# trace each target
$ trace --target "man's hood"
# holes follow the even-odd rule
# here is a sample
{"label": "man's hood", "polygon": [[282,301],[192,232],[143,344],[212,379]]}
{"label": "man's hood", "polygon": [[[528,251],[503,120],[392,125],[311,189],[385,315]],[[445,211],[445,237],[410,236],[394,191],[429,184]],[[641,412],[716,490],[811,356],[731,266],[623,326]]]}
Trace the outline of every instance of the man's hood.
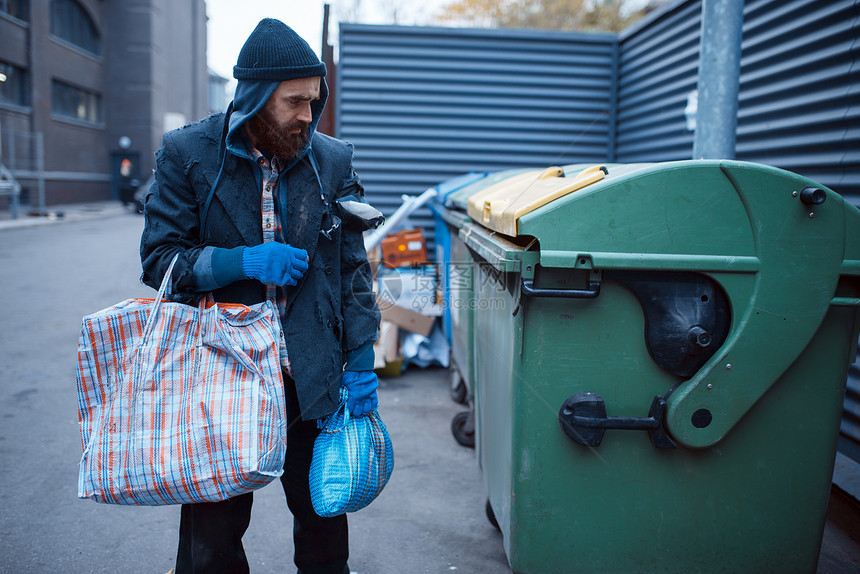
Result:
{"label": "man's hood", "polygon": [[[237,85],[233,101],[233,108],[228,120],[229,124],[226,140],[227,149],[235,155],[250,159],[246,146],[247,139],[244,132],[244,124],[260,111],[264,106],[280,83],[279,81],[265,81],[240,80]],[[312,119],[308,131],[308,144],[287,167],[288,169],[300,161],[308,152],[318,123],[322,115],[329,92],[325,78],[320,77],[320,99],[311,102]]]}

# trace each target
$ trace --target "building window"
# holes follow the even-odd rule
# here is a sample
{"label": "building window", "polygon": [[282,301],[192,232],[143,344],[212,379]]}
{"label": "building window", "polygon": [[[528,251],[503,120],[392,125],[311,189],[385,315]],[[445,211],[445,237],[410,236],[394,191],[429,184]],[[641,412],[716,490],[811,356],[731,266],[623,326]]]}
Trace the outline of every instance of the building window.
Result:
{"label": "building window", "polygon": [[28,20],[28,0],[0,0],[0,12],[21,20],[26,21]]}
{"label": "building window", "polygon": [[76,0],[51,0],[51,33],[56,36],[86,51],[96,55],[100,55],[100,39],[95,24],[84,8]]}
{"label": "building window", "polygon": [[10,104],[18,106],[27,106],[29,102],[28,78],[27,73],[24,69],[0,61],[0,103]]}
{"label": "building window", "polygon": [[102,122],[102,100],[99,94],[78,88],[62,82],[56,80],[52,81],[52,108],[55,116],[97,124]]}

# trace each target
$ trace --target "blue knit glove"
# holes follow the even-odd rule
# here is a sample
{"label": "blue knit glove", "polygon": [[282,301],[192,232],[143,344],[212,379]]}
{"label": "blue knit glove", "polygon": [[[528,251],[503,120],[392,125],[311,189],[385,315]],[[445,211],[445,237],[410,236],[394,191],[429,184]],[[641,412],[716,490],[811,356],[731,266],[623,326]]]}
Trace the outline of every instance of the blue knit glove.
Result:
{"label": "blue knit glove", "polygon": [[378,406],[378,401],[377,392],[378,382],[376,374],[372,371],[343,371],[342,384],[348,390],[347,407],[351,415],[355,417],[361,417],[375,410]]}
{"label": "blue knit glove", "polygon": [[243,250],[242,257],[242,269],[246,277],[250,279],[256,279],[264,283],[272,285],[296,285],[308,268],[308,255],[305,250],[293,247],[287,244],[276,242],[268,242],[252,247],[248,247]]}

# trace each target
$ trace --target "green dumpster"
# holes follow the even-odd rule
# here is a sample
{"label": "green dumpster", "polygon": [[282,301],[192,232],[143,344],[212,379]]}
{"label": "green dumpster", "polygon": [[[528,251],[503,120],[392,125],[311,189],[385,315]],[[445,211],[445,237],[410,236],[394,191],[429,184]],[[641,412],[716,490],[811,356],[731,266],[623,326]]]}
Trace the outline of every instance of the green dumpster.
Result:
{"label": "green dumpster", "polygon": [[453,358],[469,392],[472,393],[474,374],[473,347],[474,343],[473,324],[473,314],[478,303],[474,297],[474,262],[465,244],[459,237],[459,232],[465,224],[471,221],[466,213],[468,206],[468,198],[484,190],[493,185],[525,172],[527,170],[509,170],[487,175],[481,179],[460,188],[445,197],[444,208],[440,210],[440,218],[445,224],[450,234],[450,256],[443,264],[447,265],[449,274],[447,299],[451,318],[451,344]]}
{"label": "green dumpster", "polygon": [[703,160],[656,164],[553,168],[507,179],[472,195],[459,236],[476,256],[475,299],[485,301],[474,314],[477,450],[489,498],[512,569],[519,574],[719,572],[815,572],[824,527],[847,371],[857,347],[860,300],[860,212],[834,192],[810,180],[778,169],[744,162]]}
{"label": "green dumpster", "polygon": [[450,236],[449,252],[450,258],[446,263],[448,278],[446,299],[449,303],[451,356],[454,370],[459,376],[466,393],[462,402],[471,405],[468,412],[459,413],[453,418],[451,426],[453,435],[459,444],[471,447],[475,446],[474,401],[475,397],[474,392],[474,266],[470,263],[472,259],[464,243],[459,238],[459,229],[469,220],[465,213],[446,209],[441,212],[441,219],[449,230]]}
{"label": "green dumpster", "polygon": [[[444,267],[443,273],[448,317],[450,318],[449,331],[449,341],[454,368],[464,384],[466,395],[463,401],[474,405],[474,311],[480,303],[474,296],[474,262],[465,243],[459,238],[459,232],[470,219],[467,214],[468,197],[500,182],[527,171],[520,169],[488,174],[445,195],[437,210],[437,244],[439,240],[441,226],[449,238],[447,244],[447,255],[437,258]],[[474,446],[475,440],[474,412],[470,411],[456,414],[452,422],[452,432],[457,441],[464,446]]]}

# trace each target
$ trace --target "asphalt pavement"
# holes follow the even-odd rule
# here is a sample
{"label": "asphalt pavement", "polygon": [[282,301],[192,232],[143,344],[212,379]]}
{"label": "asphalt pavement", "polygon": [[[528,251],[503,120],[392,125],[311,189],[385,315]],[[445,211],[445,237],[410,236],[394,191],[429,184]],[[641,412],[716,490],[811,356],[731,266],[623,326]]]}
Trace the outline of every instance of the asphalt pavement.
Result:
{"label": "asphalt pavement", "polygon": [[[112,507],[76,498],[80,450],[75,383],[76,349],[81,317],[127,298],[154,294],[139,282],[138,243],[144,220],[113,201],[94,204],[50,208],[48,217],[23,216],[14,222],[0,212],[0,288],[3,304],[0,339],[0,573],[166,573],[172,567],[177,543],[178,507]],[[450,400],[447,369],[409,369],[401,376],[381,380],[379,410],[389,429],[395,449],[395,470],[389,485],[373,505],[350,516],[351,571],[361,574],[408,574],[458,572],[469,574],[510,574],[500,533],[486,520],[484,487],[474,451],[457,444],[450,433],[451,418],[466,408]],[[258,491],[250,528],[244,540],[253,573],[292,572],[291,519],[278,483]],[[839,574],[860,571],[860,548],[842,524],[828,521],[818,573]]]}

